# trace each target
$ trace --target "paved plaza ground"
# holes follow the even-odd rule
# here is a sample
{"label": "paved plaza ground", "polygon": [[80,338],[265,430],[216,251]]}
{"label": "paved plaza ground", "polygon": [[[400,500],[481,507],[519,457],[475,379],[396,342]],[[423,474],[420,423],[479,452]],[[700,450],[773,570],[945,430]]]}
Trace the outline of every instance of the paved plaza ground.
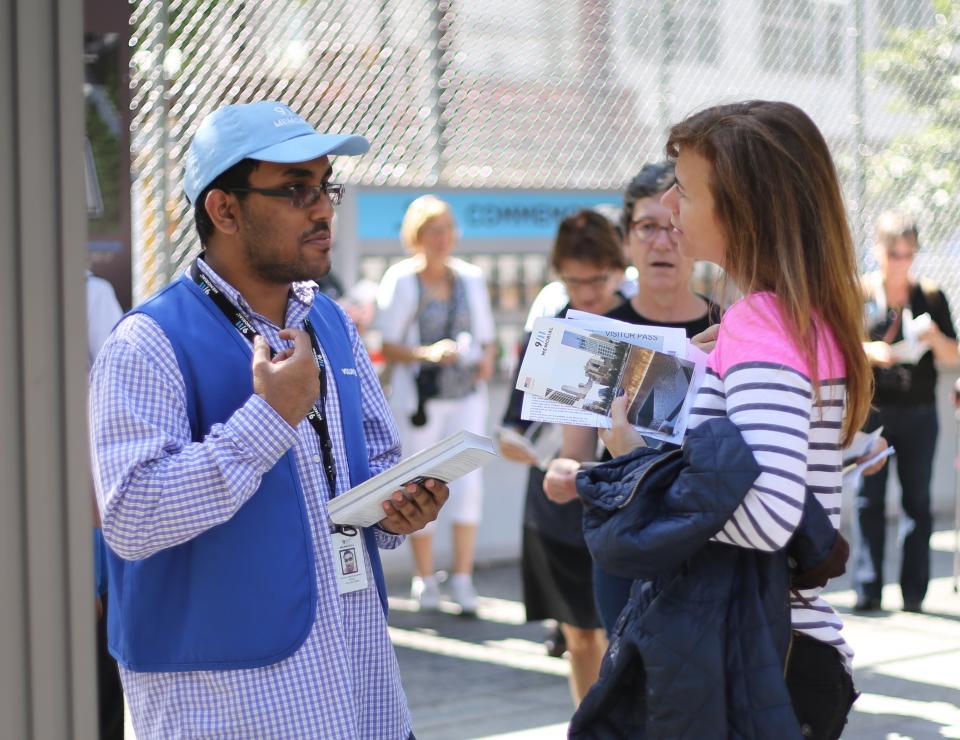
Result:
{"label": "paved plaza ground", "polygon": [[[541,642],[545,632],[541,624],[524,624],[520,595],[520,573],[515,563],[479,570],[476,580],[482,597],[477,619],[458,616],[454,605],[445,603],[440,614],[420,614],[406,596],[407,582],[392,578],[390,624],[419,740],[450,740],[472,738],[535,740],[563,738],[571,710],[565,660],[547,657]],[[844,616],[846,638],[856,648],[856,687],[862,692],[843,737],[849,740],[913,740],[960,737],[960,595],[954,593],[951,572],[953,530],[943,530],[934,535],[933,579],[923,615],[900,612],[899,588],[888,586],[883,596],[886,611],[868,616],[850,614],[854,598],[846,576],[834,585],[828,598]],[[891,560],[891,577],[897,562]]]}
{"label": "paved plaza ground", "polygon": [[[391,603],[390,626],[419,740],[552,740],[564,738],[572,708],[567,685],[567,661],[546,656],[542,641],[546,631],[542,624],[525,624],[520,594],[520,572],[516,562],[479,569],[476,579],[481,596],[478,618],[459,617],[455,604],[444,602],[440,613],[420,614],[407,596],[408,581],[395,578],[390,580]],[[845,635],[856,651],[856,687],[862,692],[843,737],[847,740],[931,740],[935,738],[960,738],[960,595],[954,592],[951,574],[953,533],[942,527],[933,537],[933,578],[923,614],[901,613],[898,587],[888,586],[884,593],[885,611],[867,617],[849,613],[854,600],[847,576],[837,580],[828,597],[845,618]],[[890,578],[895,574],[896,562],[890,559]],[[893,531],[887,542],[896,542]],[[128,721],[128,737],[134,737]]]}

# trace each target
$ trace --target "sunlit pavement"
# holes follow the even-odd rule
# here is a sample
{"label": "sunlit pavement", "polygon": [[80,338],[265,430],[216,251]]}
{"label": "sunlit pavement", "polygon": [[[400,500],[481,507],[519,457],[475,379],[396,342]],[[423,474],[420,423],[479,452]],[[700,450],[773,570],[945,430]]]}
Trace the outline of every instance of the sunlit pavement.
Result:
{"label": "sunlit pavement", "polygon": [[[547,631],[541,624],[525,624],[520,595],[519,567],[513,563],[479,570],[475,578],[481,595],[478,618],[461,617],[454,603],[443,601],[440,613],[420,614],[407,595],[408,581],[391,581],[390,628],[419,740],[451,740],[475,738],[490,740],[551,740],[564,737],[572,707],[567,687],[567,661],[546,656],[542,641]],[[899,588],[888,585],[883,596],[885,611],[870,615],[854,615],[849,611],[855,600],[847,578],[839,579],[827,597],[844,616],[846,637],[856,650],[855,678],[860,695],[843,736],[846,740],[923,740],[937,738],[960,738],[960,596],[953,591],[952,566],[953,530],[942,530],[933,535],[933,575],[923,614],[901,613]],[[888,581],[895,577],[898,560],[890,559]],[[895,532],[889,533],[887,542],[896,543]],[[128,716],[127,737],[134,737]]]}
{"label": "sunlit pavement", "polygon": [[[456,606],[445,601],[439,613],[421,614],[406,596],[407,582],[391,582],[391,630],[419,740],[453,740],[457,738],[495,738],[499,740],[538,740],[563,737],[572,708],[567,686],[567,661],[546,656],[542,641],[546,631],[541,624],[524,624],[520,593],[520,573],[515,563],[479,570],[476,580],[481,597],[478,618],[459,617]],[[856,650],[855,679],[861,693],[843,738],[894,740],[960,737],[960,595],[954,593],[951,573],[953,534],[951,529],[934,534],[933,579],[922,614],[902,613],[898,586],[886,587],[883,612],[866,616],[849,613],[855,599],[847,578],[838,580],[828,598],[844,615],[846,637]],[[892,557],[888,579],[895,577],[897,562]]]}

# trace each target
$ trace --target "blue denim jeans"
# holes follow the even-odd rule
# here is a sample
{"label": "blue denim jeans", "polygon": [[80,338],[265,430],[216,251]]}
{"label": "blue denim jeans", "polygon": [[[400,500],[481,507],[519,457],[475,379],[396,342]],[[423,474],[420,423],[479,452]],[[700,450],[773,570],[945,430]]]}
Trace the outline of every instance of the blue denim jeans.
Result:
{"label": "blue denim jeans", "polygon": [[593,573],[594,597],[602,624],[608,637],[616,623],[618,617],[628,601],[632,583],[631,579],[615,576],[603,571],[594,563]]}

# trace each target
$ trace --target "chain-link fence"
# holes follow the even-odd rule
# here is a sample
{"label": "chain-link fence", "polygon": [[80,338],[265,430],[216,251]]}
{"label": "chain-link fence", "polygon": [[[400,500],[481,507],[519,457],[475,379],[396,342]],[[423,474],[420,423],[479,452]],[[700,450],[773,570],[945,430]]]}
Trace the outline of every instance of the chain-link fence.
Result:
{"label": "chain-link fence", "polygon": [[368,186],[619,189],[645,160],[661,158],[667,125],[704,105],[753,97],[790,100],[808,111],[828,137],[843,178],[852,222],[868,264],[869,225],[879,210],[904,203],[921,216],[923,249],[917,267],[946,285],[956,312],[960,307],[958,159],[960,148],[960,0],[352,0],[232,0],[159,0],[132,4],[131,72],[133,123],[135,293],[142,297],[166,282],[195,247],[192,218],[181,191],[182,165],[190,134],[204,115],[223,103],[269,98],[283,100],[323,130],[364,133],[374,143],[370,155],[338,161],[338,173],[346,182]]}

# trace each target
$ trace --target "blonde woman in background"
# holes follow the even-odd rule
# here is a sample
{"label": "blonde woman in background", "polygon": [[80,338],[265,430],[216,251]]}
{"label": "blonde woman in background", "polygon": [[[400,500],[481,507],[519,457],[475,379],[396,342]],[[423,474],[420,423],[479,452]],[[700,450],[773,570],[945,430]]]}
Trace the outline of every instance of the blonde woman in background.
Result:
{"label": "blonde woman in background", "polygon": [[[379,286],[377,325],[382,334],[384,358],[391,366],[391,405],[400,430],[405,457],[460,430],[487,433],[487,381],[493,373],[495,357],[494,323],[486,284],[481,269],[452,256],[457,240],[457,228],[449,205],[433,195],[424,195],[411,202],[401,224],[401,238],[412,256],[387,269]],[[453,521],[454,558],[450,592],[464,614],[475,614],[477,596],[472,579],[476,534],[482,511],[482,473],[478,470],[452,483],[447,515]],[[416,571],[410,593],[423,609],[437,609],[440,598],[433,559],[431,526],[411,538]]]}

